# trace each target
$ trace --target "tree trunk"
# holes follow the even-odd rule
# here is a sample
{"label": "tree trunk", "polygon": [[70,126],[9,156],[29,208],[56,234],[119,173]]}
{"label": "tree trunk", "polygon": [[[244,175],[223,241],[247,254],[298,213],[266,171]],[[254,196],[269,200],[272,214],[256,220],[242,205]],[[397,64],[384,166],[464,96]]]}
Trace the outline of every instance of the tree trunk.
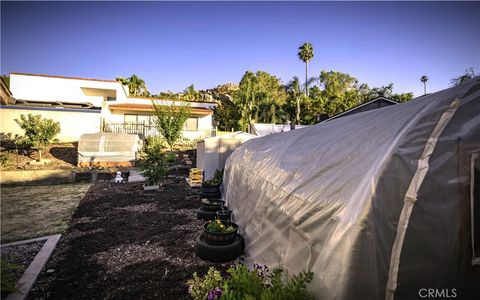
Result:
{"label": "tree trunk", "polygon": [[426,96],[426,82],[424,82],[424,93]]}
{"label": "tree trunk", "polygon": [[300,97],[301,96],[297,95],[296,100],[296,121],[297,125],[300,125]]}
{"label": "tree trunk", "polygon": [[39,162],[43,161],[42,160],[42,151],[39,147],[38,151],[39,155]]}
{"label": "tree trunk", "polygon": [[304,76],[306,76],[305,87],[305,96],[309,97],[308,96],[308,62],[306,62],[306,73],[305,71],[306,75]]}

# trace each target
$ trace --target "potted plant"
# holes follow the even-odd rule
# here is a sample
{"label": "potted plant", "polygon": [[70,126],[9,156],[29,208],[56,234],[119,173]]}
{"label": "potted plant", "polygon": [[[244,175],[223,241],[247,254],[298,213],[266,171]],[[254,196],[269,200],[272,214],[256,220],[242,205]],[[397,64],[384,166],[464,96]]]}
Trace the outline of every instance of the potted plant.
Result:
{"label": "potted plant", "polygon": [[159,189],[162,185],[162,181],[165,177],[167,173],[168,169],[168,163],[165,154],[162,150],[162,145],[161,141],[155,140],[150,140],[145,147],[144,152],[141,157],[138,163],[141,174],[145,177],[146,181],[144,186],[144,190],[154,190]]}
{"label": "potted plant", "polygon": [[205,242],[210,245],[226,245],[230,244],[234,242],[237,235],[238,227],[235,223],[223,222],[218,218],[213,221],[210,221],[204,225],[203,230],[203,234]]}
{"label": "potted plant", "polygon": [[217,193],[219,192],[219,188],[222,182],[223,178],[223,170],[216,170],[214,176],[208,180],[204,181],[202,184],[202,191],[205,193]]}

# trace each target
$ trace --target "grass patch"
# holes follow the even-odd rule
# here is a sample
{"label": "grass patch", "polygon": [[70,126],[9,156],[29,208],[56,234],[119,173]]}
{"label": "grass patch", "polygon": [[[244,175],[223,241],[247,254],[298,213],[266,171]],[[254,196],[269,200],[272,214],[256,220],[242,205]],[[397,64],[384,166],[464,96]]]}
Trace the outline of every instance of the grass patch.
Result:
{"label": "grass patch", "polygon": [[1,187],[1,243],[38,237],[41,236],[62,233],[67,229],[72,213],[89,188],[91,184],[69,184],[65,185],[31,186]]}

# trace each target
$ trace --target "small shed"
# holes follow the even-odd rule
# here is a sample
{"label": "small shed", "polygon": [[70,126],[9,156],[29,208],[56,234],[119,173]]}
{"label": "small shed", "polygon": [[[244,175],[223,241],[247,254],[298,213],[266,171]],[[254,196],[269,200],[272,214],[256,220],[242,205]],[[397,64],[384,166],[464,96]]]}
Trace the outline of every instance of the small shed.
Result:
{"label": "small shed", "polygon": [[112,133],[96,133],[92,134],[83,134],[80,138],[78,145],[78,167],[131,167],[135,165],[135,162],[138,156],[138,152],[142,149],[143,141],[138,134]]}
{"label": "small shed", "polygon": [[197,167],[204,170],[204,178],[208,179],[212,177],[217,169],[223,169],[227,158],[233,151],[236,147],[250,139],[257,137],[254,135],[239,131],[240,132],[236,132],[215,137],[208,138],[201,141],[197,142]]}

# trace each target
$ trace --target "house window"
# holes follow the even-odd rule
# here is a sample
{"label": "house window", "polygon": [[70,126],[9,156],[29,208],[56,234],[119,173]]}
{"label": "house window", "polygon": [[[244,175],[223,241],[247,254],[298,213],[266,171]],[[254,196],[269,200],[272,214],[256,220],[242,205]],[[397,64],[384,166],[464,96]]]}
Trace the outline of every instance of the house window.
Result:
{"label": "house window", "polygon": [[137,115],[135,114],[125,114],[124,117],[124,123],[137,123]]}
{"label": "house window", "polygon": [[150,124],[153,120],[152,116],[146,115],[129,114],[125,114],[124,117],[124,123],[136,123],[134,124],[141,123]]}
{"label": "house window", "polygon": [[472,246],[473,254],[472,261],[472,265],[480,265],[480,153],[479,152],[472,154],[471,165],[471,183],[470,187],[471,189],[470,193],[471,199],[471,218]]}
{"label": "house window", "polygon": [[193,131],[199,130],[198,129],[198,118],[188,118],[184,126],[184,130]]}
{"label": "house window", "polygon": [[138,115],[137,118],[137,122],[139,123],[146,124],[150,124],[151,120],[151,116],[145,115]]}
{"label": "house window", "polygon": [[107,97],[107,101],[116,101],[116,97]]}

